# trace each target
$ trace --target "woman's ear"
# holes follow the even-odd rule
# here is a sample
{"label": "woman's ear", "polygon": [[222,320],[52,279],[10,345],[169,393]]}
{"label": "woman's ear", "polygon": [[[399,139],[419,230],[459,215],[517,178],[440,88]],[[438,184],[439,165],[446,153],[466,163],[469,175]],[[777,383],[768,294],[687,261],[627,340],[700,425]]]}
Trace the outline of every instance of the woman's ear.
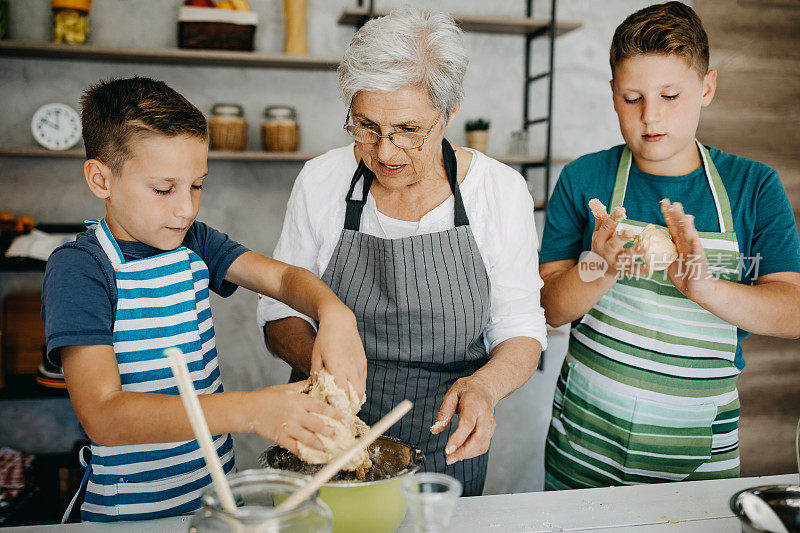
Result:
{"label": "woman's ear", "polygon": [[449,118],[446,127],[450,126],[456,113],[460,110],[460,103],[459,101],[450,111]]}
{"label": "woman's ear", "polygon": [[93,194],[98,198],[104,200],[109,198],[111,193],[111,183],[112,173],[109,167],[101,161],[97,159],[87,159],[83,166],[85,178],[88,186]]}

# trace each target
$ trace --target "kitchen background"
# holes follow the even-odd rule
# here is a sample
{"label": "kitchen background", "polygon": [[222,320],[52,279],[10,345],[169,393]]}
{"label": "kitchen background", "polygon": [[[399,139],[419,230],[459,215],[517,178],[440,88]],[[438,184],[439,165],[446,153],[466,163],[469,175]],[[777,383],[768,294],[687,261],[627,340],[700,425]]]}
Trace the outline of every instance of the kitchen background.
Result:
{"label": "kitchen background", "polygon": [[[318,153],[350,142],[341,129],[346,109],[338,99],[334,71],[269,68],[150,64],[146,61],[123,63],[45,58],[12,58],[0,55],[0,147],[37,147],[29,131],[33,111],[47,102],[63,102],[78,110],[80,93],[87,84],[103,78],[142,75],[164,80],[208,114],[216,101],[241,104],[248,123],[248,150],[260,150],[260,126],[265,105],[286,104],[296,107],[302,136],[301,152]],[[775,0],[697,0],[693,3],[710,33],[712,67],[720,69],[718,95],[701,122],[700,140],[766,162],[779,170],[795,209],[800,209],[800,166],[796,153],[800,115],[800,2]],[[622,142],[610,100],[608,49],[613,30],[628,14],[651,3],[647,0],[559,0],[558,20],[578,23],[580,27],[557,38],[555,51],[552,154],[560,162]],[[746,368],[741,378],[743,475],[792,472],[794,427],[800,413],[800,351],[797,341],[755,338],[745,344]],[[278,238],[290,189],[302,162],[211,161],[199,218],[255,250],[269,255]],[[552,331],[543,369],[522,389],[498,405],[496,434],[492,444],[486,494],[541,490],[543,478],[542,456],[555,378],[566,348],[566,330]],[[483,116],[491,121],[488,154],[507,154],[512,131],[521,129],[525,37],[467,32],[465,40],[471,59],[466,81],[466,96],[447,136],[457,144],[464,144],[466,120]],[[103,216],[103,205],[87,191],[79,158],[0,157],[0,210],[31,214],[36,221],[70,223]],[[255,320],[256,295],[241,289],[228,299],[211,296],[224,384],[227,390],[248,390],[286,381],[289,366],[267,354]],[[178,0],[97,0],[90,13],[91,43],[101,47],[176,48]],[[67,453],[82,435],[67,398],[4,397],[0,391],[0,444],[35,454]],[[307,38],[311,56],[341,56],[353,33],[353,27],[336,23],[343,9],[356,7],[352,0],[308,0]],[[9,40],[47,42],[50,38],[50,2],[45,0],[10,0]],[[249,0],[259,17],[255,50],[280,54],[284,37],[283,3],[279,0]],[[435,7],[467,15],[524,17],[525,0],[442,0]],[[0,272],[0,296],[40,290],[42,272]],[[255,435],[234,435],[238,469],[252,468],[268,443]],[[546,112],[546,82],[533,84],[531,117]],[[532,50],[532,73],[546,68],[546,39],[539,39]],[[536,155],[543,151],[545,126],[531,126],[529,152]],[[536,200],[543,198],[542,171],[531,171],[529,185]],[[427,7],[429,2],[378,0],[377,7],[385,9],[405,4]],[[534,17],[549,18],[549,2],[535,2]],[[556,177],[561,163],[551,170]],[[543,228],[542,213],[536,223]]]}

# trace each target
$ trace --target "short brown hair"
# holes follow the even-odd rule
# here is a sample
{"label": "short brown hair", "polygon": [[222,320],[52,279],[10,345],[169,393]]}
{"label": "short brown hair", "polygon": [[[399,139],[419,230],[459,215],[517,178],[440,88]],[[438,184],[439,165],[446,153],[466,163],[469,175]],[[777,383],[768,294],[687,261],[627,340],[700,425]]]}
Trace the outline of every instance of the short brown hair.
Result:
{"label": "short brown hair", "polygon": [[113,173],[119,173],[130,155],[130,142],[140,135],[157,134],[168,136],[187,135],[207,139],[208,133],[206,120],[203,114],[183,96],[161,81],[143,77],[124,78],[97,82],[84,91],[81,100],[81,120],[87,159],[98,159],[110,167]]}
{"label": "short brown hair", "polygon": [[663,4],[656,4],[640,10],[627,17],[616,29],[610,46],[610,64],[613,78],[615,66],[624,59],[644,54],[679,55],[702,77],[708,72],[709,58],[709,47],[707,34],[698,15],[692,8],[680,2],[671,1]]}

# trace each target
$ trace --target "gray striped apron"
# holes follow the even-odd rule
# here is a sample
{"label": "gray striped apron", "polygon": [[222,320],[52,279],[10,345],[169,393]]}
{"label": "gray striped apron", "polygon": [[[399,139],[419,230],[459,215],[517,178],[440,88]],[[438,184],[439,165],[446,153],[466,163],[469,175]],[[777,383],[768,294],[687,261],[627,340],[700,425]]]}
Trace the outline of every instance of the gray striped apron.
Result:
{"label": "gray striped apron", "polygon": [[[737,329],[685,297],[669,280],[664,270],[645,278],[621,278],[572,329],[568,351],[554,394],[553,415],[545,449],[546,489],[553,490],[642,483],[739,477],[738,429],[739,401],[735,385],[739,372],[733,363],[737,346]],[[704,145],[697,143],[717,209],[720,232],[698,232],[713,274],[722,279],[738,282],[740,257],[728,197],[719,175]],[[610,210],[623,204],[632,157],[629,148],[625,147],[619,164]],[[639,234],[646,224],[626,219],[619,227]]]}
{"label": "gray striped apron", "polygon": [[[449,230],[397,239],[384,239],[359,232],[361,216],[374,175],[361,161],[353,177],[346,199],[347,210],[344,228],[322,279],[354,313],[367,356],[366,401],[360,415],[371,426],[402,400],[408,397],[414,404],[412,411],[386,433],[423,450],[427,458],[423,470],[449,474],[463,482],[465,496],[480,495],[484,486],[488,454],[446,466],[444,449],[448,438],[456,428],[457,417],[440,435],[432,435],[430,431],[445,393],[458,379],[472,374],[488,361],[483,339],[483,331],[489,319],[490,291],[488,275],[471,230],[457,182],[455,154],[447,140],[442,141],[445,168],[455,203],[455,227]],[[351,198],[360,180],[364,183],[360,200]],[[293,379],[303,379],[302,375],[293,372]]]}

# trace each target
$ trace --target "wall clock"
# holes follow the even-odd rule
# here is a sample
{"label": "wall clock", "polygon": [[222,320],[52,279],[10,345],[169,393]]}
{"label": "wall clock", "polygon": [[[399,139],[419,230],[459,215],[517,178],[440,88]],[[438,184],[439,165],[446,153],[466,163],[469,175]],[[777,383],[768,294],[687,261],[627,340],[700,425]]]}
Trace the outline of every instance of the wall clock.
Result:
{"label": "wall clock", "polygon": [[60,103],[48,103],[36,110],[31,120],[31,129],[33,136],[38,143],[49,150],[66,150],[75,146],[81,137],[81,124],[79,115],[74,109],[67,105]]}

